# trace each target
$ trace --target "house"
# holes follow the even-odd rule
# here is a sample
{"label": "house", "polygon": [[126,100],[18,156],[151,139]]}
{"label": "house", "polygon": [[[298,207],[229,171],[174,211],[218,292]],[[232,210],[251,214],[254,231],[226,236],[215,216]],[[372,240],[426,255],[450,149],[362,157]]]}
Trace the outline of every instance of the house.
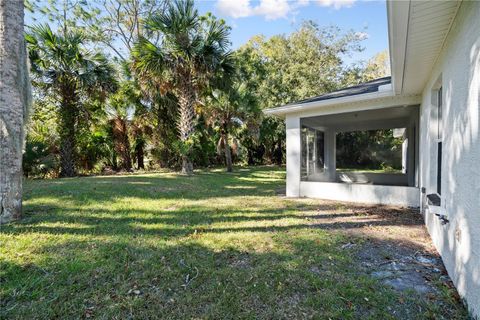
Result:
{"label": "house", "polygon": [[[466,301],[472,313],[480,318],[480,1],[387,1],[391,76],[287,105],[266,110],[266,113],[284,118],[286,122],[287,150],[287,171],[286,194],[290,197],[311,197],[338,200],[419,207],[424,217],[427,228],[459,293]],[[402,169],[395,172],[355,172],[337,169],[337,138],[340,132],[388,129],[402,139],[401,152]]]}

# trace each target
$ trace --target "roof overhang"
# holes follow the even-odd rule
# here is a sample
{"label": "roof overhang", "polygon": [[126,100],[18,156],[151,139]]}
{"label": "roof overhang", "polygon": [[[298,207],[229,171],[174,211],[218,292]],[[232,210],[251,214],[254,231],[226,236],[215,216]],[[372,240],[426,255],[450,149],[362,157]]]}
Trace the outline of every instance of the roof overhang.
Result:
{"label": "roof overhang", "polygon": [[317,113],[320,114],[329,114],[337,112],[339,113],[359,110],[363,110],[379,108],[388,108],[394,106],[402,106],[417,105],[421,103],[421,96],[417,95],[405,96],[398,96],[393,93],[395,92],[388,90],[390,91],[383,91],[363,94],[307,103],[296,104],[274,108],[264,110],[264,114],[284,117],[290,114],[308,115]]}
{"label": "roof overhang", "polygon": [[421,103],[421,95],[442,50],[460,5],[462,1],[417,1],[407,0],[403,1],[387,0],[387,8],[389,43],[391,70],[391,88],[374,92],[341,97],[318,101],[298,103],[264,110],[265,114],[283,117],[288,114],[303,113],[311,113],[316,111],[320,113],[333,110],[343,110],[345,106],[351,106],[346,109],[354,109],[357,103],[359,108],[365,108],[366,104],[370,103],[377,108],[381,107],[380,102],[385,103],[385,107],[390,107],[397,103],[397,105],[409,105]]}
{"label": "roof overhang", "polygon": [[435,64],[445,44],[449,32],[462,1],[401,1],[387,0],[387,6],[388,28],[390,57],[393,89],[396,94],[420,94],[423,90]]}

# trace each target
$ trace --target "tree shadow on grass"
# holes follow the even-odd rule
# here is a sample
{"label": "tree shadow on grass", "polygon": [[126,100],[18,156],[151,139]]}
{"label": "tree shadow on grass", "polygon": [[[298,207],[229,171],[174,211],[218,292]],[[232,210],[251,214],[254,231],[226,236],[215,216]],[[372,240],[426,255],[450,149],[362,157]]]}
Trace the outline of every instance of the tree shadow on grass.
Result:
{"label": "tree shadow on grass", "polygon": [[44,258],[34,263],[1,262],[2,295],[0,316],[7,318],[77,318],[91,316],[102,318],[227,318],[286,319],[310,317],[317,318],[347,319],[392,317],[402,319],[423,318],[427,316],[457,318],[464,316],[463,310],[446,300],[440,300],[441,304],[433,304],[425,298],[410,292],[404,293],[395,292],[369,277],[360,273],[353,260],[340,246],[347,240],[340,235],[329,235],[310,230],[293,236],[275,237],[274,249],[262,252],[225,245],[206,246],[199,235],[194,239],[173,245],[166,242],[147,244],[141,240],[99,242],[90,240],[71,240],[65,243],[50,244],[43,247]]}
{"label": "tree shadow on grass", "polygon": [[271,196],[275,194],[275,190],[284,184],[284,173],[273,167],[262,167],[254,169],[248,169],[232,174],[213,171],[201,171],[192,176],[183,176],[179,174],[169,173],[137,175],[103,176],[61,179],[57,180],[43,180],[30,181],[25,188],[25,200],[33,200],[40,198],[52,198],[64,200],[76,204],[82,204],[86,199],[100,203],[126,198],[133,198],[157,200],[162,199],[177,200],[181,199],[192,200],[203,200],[211,198],[216,198],[238,196]]}
{"label": "tree shadow on grass", "polygon": [[229,207],[216,210],[210,207],[201,205],[181,207],[168,210],[153,210],[136,209],[122,210],[67,208],[49,205],[46,215],[33,215],[31,219],[26,219],[20,223],[4,226],[2,232],[15,235],[33,233],[74,235],[133,236],[137,235],[169,238],[174,237],[182,237],[199,233],[266,232],[283,232],[299,229],[314,229],[337,230],[360,229],[365,227],[386,226],[421,226],[423,223],[420,215],[408,209],[398,209],[379,206],[364,206],[352,204],[339,204],[334,202],[305,204],[301,202],[290,201],[277,208],[270,208],[260,209]]}
{"label": "tree shadow on grass", "polygon": [[[353,252],[342,250],[343,244],[362,241],[360,237],[337,230],[357,230],[371,226],[422,226],[421,216],[409,210],[310,200],[273,198],[266,202],[283,183],[283,174],[266,168],[241,171],[233,175],[206,171],[193,177],[182,177],[169,174],[140,176],[98,177],[35,182],[27,186],[26,219],[3,227],[1,232],[9,242],[10,248],[25,237],[33,248],[25,254],[10,251],[0,263],[0,314],[1,318],[201,318],[330,318],[334,319],[389,318],[409,319],[431,317],[462,318],[464,310],[446,298],[438,297],[439,303],[432,303],[414,293],[405,294],[393,291],[360,271]],[[134,198],[154,202],[150,209],[136,208],[127,201]],[[167,200],[172,206],[155,208],[157,199]],[[122,200],[127,204],[119,209],[113,205]],[[392,240],[377,239],[383,243],[396,246]],[[410,245],[416,250],[422,250],[417,242]]]}
{"label": "tree shadow on grass", "polygon": [[[160,225],[156,227],[148,227],[149,224],[155,224],[155,219],[147,220],[148,222],[141,224],[136,218],[120,219],[107,219],[111,222],[101,222],[102,218],[96,223],[92,219],[90,224],[84,224],[83,218],[77,218],[71,223],[81,223],[84,225],[74,227],[62,226],[50,226],[46,225],[34,226],[30,225],[20,226],[20,225],[4,230],[7,233],[11,234],[34,233],[60,234],[73,235],[88,235],[133,236],[137,235],[161,237],[182,237],[194,234],[203,233],[222,233],[245,232],[283,232],[298,229],[314,229],[337,230],[357,229],[365,227],[386,226],[390,226],[397,225],[387,221],[369,220],[361,222],[355,222],[321,223],[317,222],[313,223],[293,223],[289,225],[277,225],[269,222],[267,226],[231,227],[217,227],[200,224],[194,225],[186,225],[174,227]],[[270,222],[277,220],[284,219],[281,217],[276,217],[267,219],[260,220]],[[253,222],[259,220],[254,218],[246,218],[245,221]],[[123,226],[114,226],[111,224],[119,222]],[[130,221],[136,225],[131,225],[125,221]]]}

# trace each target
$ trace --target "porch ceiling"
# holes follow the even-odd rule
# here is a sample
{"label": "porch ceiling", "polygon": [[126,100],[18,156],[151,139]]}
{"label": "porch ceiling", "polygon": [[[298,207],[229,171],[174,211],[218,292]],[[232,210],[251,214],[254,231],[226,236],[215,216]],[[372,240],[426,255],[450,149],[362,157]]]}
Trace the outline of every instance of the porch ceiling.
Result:
{"label": "porch ceiling", "polygon": [[384,129],[406,127],[412,118],[418,114],[418,106],[402,107],[404,106],[377,110],[372,110],[334,114],[311,117],[306,117],[301,119],[303,125],[314,128],[333,128],[338,131],[345,131],[368,128],[377,129]]}

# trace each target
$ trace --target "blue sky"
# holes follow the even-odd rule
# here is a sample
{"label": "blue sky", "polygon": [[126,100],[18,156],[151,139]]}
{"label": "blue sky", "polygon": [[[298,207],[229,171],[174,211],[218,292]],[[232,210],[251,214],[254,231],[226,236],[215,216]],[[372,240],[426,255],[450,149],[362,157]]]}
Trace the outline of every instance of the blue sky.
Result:
{"label": "blue sky", "polygon": [[[359,0],[195,0],[196,6],[201,14],[211,12],[219,18],[223,18],[232,29],[231,33],[232,49],[236,49],[245,43],[254,35],[262,34],[268,37],[278,34],[288,34],[296,30],[304,20],[313,20],[320,26],[327,26],[336,25],[344,31],[351,30],[365,34],[365,39],[362,43],[365,49],[363,52],[357,53],[352,57],[343,57],[347,64],[363,60],[367,60],[379,52],[388,48],[388,36],[385,1]],[[27,11],[26,18],[27,24],[32,24],[32,14]],[[33,15],[38,19],[35,23],[43,20],[41,15],[37,12]],[[35,0],[36,2],[46,4],[48,0]],[[90,2],[99,0],[86,0]]]}
{"label": "blue sky", "polygon": [[277,34],[287,34],[297,29],[303,20],[313,20],[321,26],[335,25],[346,31],[352,29],[358,32],[366,33],[367,38],[363,41],[364,51],[350,58],[345,56],[346,62],[351,62],[368,59],[377,53],[388,48],[388,32],[385,1],[347,0],[261,0],[197,0],[196,5],[201,13],[212,12],[215,16],[225,19],[228,25],[232,27],[231,36],[233,49],[237,48],[246,42],[253,36],[257,34],[263,34],[268,37]]}

